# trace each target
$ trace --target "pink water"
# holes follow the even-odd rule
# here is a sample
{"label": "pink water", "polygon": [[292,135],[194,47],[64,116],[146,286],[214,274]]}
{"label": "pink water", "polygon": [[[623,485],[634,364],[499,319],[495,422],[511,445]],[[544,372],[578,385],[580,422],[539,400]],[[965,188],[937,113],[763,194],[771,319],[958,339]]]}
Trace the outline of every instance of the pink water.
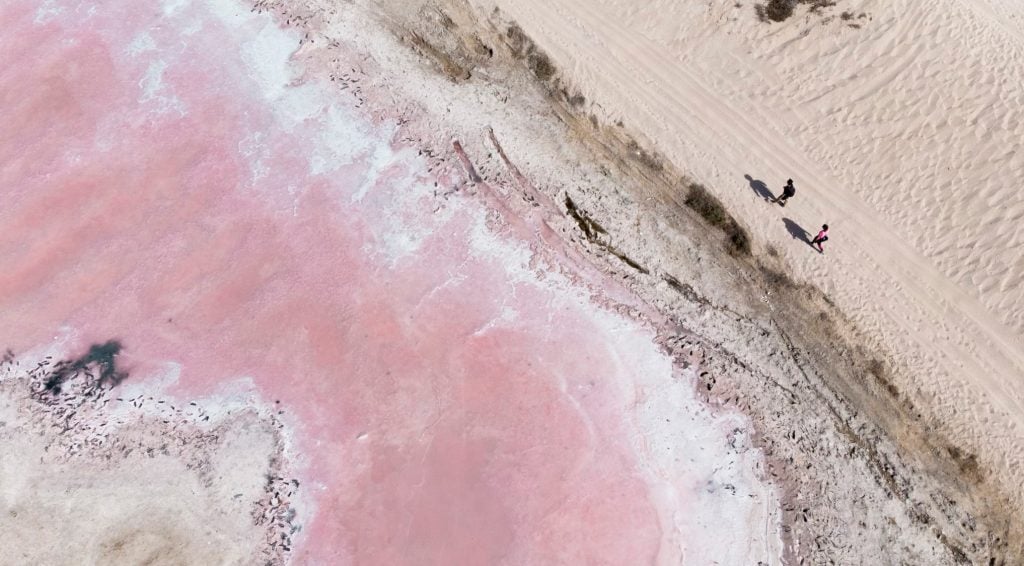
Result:
{"label": "pink water", "polygon": [[[19,351],[69,335],[71,351],[114,338],[125,344],[123,367],[140,383],[170,360],[182,368],[172,394],[189,399],[214,394],[224,384],[246,379],[265,402],[277,401],[289,417],[306,498],[296,562],[327,564],[642,564],[663,556],[665,535],[637,442],[635,373],[657,372],[671,380],[671,369],[642,329],[602,311],[570,286],[541,281],[528,265],[527,235],[495,234],[486,227],[482,205],[463,195],[439,200],[432,188],[449,189],[458,179],[433,176],[393,122],[361,116],[352,99],[291,76],[267,79],[260,59],[273,60],[284,35],[267,18],[233,17],[245,7],[142,2],[45,4],[13,0],[0,7],[0,116],[0,345]],[[699,483],[684,471],[676,478],[681,486]]]}

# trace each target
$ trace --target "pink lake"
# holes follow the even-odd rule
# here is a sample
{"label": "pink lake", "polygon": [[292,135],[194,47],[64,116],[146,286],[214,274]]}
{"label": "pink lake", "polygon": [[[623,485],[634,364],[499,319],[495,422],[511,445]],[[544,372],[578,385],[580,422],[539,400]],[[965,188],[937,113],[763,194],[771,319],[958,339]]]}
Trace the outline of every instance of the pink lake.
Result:
{"label": "pink lake", "polygon": [[[168,393],[184,399],[215,395],[225,387],[246,387],[266,404],[279,402],[289,424],[294,472],[303,479],[302,530],[290,559],[297,564],[610,564],[741,563],[767,553],[765,502],[772,492],[749,471],[756,456],[730,454],[724,438],[745,420],[701,406],[648,329],[595,303],[590,292],[535,257],[533,237],[469,194],[457,162],[435,169],[407,142],[395,117],[365,115],[352,97],[339,93],[290,60],[300,37],[232,2],[14,2],[0,6],[0,113],[4,117],[0,145],[0,345],[19,352],[59,340],[72,354],[112,338],[124,344],[123,365],[133,383],[146,385],[171,362],[181,369]],[[737,498],[708,487],[726,482],[761,498]]]}

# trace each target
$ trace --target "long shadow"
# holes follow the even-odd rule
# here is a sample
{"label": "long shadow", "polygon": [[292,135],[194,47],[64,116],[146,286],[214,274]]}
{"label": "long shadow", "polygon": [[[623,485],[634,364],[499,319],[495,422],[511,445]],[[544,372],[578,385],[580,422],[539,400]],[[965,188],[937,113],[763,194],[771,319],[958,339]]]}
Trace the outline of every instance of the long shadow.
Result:
{"label": "long shadow", "polygon": [[769,190],[767,186],[763,181],[753,178],[748,174],[744,176],[749,183],[751,188],[758,196],[767,200],[775,198],[775,195]]}
{"label": "long shadow", "polygon": [[789,218],[782,218],[788,232],[794,239],[798,239],[802,241],[813,248],[810,235],[805,229]]}

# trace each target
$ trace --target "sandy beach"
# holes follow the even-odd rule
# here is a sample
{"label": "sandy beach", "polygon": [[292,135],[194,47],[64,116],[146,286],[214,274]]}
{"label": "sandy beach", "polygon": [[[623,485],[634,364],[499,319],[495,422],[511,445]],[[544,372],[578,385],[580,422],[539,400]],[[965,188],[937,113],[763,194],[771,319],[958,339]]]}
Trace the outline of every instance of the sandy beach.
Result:
{"label": "sandy beach", "polygon": [[[0,71],[0,107],[9,120],[0,147],[1,348],[7,349],[0,377],[0,525],[15,541],[0,553],[2,564],[1018,564],[1024,560],[1024,233],[1019,226],[1024,47],[1023,8],[1004,0],[800,2],[782,22],[765,18],[766,7],[740,2],[469,0],[213,0],[124,4],[15,2],[0,9],[0,56],[18,63]],[[798,190],[784,208],[770,202],[790,177]],[[826,222],[831,228],[822,254],[809,241]]]}
{"label": "sandy beach", "polygon": [[[764,24],[736,6],[691,8],[605,3],[598,10],[586,3],[518,2],[501,8],[568,71],[567,81],[611,111],[592,110],[606,124],[620,119],[648,137],[652,146],[710,188],[754,231],[762,245],[775,244],[799,278],[820,288],[910,374],[921,376],[904,387],[942,407],[935,423],[955,435],[968,428],[974,438],[992,440],[985,452],[1020,481],[1022,398],[1022,233],[1017,225],[1024,206],[1015,182],[1022,158],[1018,151],[1021,63],[1011,56],[1022,48],[1013,3],[965,2],[888,3],[849,2],[817,15],[800,13],[782,24]],[[779,216],[789,216],[811,234],[824,222],[833,222],[833,253],[823,262],[780,226]],[[801,197],[783,214],[764,206],[744,178],[751,175],[777,194],[787,176],[799,179]],[[983,408],[954,424],[961,407]]]}

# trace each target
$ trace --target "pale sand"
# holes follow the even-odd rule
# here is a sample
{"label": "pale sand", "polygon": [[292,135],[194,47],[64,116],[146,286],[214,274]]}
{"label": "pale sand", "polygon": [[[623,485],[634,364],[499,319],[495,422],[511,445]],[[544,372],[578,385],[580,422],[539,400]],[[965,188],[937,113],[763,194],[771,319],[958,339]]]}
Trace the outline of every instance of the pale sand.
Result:
{"label": "pale sand", "polygon": [[[698,3],[565,0],[476,2],[484,13],[496,5],[544,49],[593,105],[586,108],[606,123],[622,120],[630,132],[641,132],[657,150],[708,187],[752,230],[759,249],[771,242],[787,260],[796,276],[823,289],[852,319],[895,355],[907,381],[896,384],[930,404],[936,424],[952,437],[982,447],[979,456],[1017,494],[1024,494],[1024,239],[1024,197],[1021,192],[1024,85],[1024,37],[1019,4],[978,0],[931,0],[920,2],[841,2],[826,14],[867,13],[867,18],[825,20],[804,10],[780,25],[758,22],[750,5],[737,9],[734,2]],[[824,221],[833,229],[823,258],[789,235],[780,218],[788,217],[813,235]],[[786,178],[793,177],[799,193],[784,210],[764,204],[743,176],[761,180],[777,195]]]}

